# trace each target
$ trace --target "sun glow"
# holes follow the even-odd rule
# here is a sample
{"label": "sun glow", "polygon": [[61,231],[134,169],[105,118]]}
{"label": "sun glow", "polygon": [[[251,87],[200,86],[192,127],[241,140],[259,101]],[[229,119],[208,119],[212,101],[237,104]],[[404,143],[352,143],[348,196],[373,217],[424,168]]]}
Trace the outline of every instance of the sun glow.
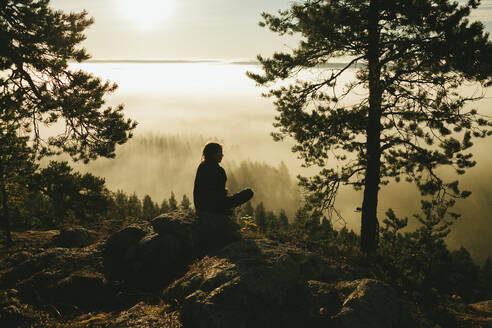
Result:
{"label": "sun glow", "polygon": [[162,24],[170,15],[175,5],[175,0],[116,0],[116,3],[121,13],[121,16],[126,20],[145,30],[151,30]]}

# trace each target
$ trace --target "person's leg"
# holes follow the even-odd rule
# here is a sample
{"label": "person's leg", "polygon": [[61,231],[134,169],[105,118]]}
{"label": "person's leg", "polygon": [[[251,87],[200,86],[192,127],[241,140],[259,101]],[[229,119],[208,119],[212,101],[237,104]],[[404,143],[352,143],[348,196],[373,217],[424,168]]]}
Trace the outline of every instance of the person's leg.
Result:
{"label": "person's leg", "polygon": [[254,195],[253,191],[249,188],[247,188],[231,196],[227,197],[226,202],[226,206],[231,209],[235,207],[239,206],[245,203],[250,200],[253,196]]}

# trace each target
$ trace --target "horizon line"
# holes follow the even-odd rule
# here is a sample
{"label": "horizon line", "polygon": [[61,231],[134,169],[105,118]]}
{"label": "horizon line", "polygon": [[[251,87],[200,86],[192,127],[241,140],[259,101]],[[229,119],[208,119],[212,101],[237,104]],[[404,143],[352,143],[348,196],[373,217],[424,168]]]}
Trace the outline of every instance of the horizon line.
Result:
{"label": "horizon line", "polygon": [[[224,64],[237,65],[260,65],[260,62],[257,60],[241,59],[106,59],[97,58],[93,59],[89,59],[80,63],[108,63],[151,64],[189,64],[212,63]],[[337,68],[341,68],[348,64],[348,62],[331,62],[320,66]],[[76,61],[72,61],[73,63],[77,63]]]}

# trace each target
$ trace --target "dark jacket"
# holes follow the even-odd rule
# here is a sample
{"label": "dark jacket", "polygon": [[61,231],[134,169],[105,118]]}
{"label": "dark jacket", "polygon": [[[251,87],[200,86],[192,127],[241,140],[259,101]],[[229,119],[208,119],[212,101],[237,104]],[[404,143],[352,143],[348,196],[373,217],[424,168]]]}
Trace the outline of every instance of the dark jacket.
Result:
{"label": "dark jacket", "polygon": [[195,208],[198,211],[222,212],[223,210],[227,208],[226,204],[227,190],[225,189],[227,178],[225,171],[217,162],[211,161],[202,161],[198,167],[194,184],[193,196]]}

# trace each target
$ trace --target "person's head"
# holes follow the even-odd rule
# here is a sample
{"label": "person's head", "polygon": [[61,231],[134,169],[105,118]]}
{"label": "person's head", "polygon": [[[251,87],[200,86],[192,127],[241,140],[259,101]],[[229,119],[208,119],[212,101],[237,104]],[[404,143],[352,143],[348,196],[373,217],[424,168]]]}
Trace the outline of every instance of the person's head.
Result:
{"label": "person's head", "polygon": [[202,157],[202,161],[210,161],[220,163],[223,157],[223,148],[221,144],[213,142],[208,142],[205,146],[203,150]]}

